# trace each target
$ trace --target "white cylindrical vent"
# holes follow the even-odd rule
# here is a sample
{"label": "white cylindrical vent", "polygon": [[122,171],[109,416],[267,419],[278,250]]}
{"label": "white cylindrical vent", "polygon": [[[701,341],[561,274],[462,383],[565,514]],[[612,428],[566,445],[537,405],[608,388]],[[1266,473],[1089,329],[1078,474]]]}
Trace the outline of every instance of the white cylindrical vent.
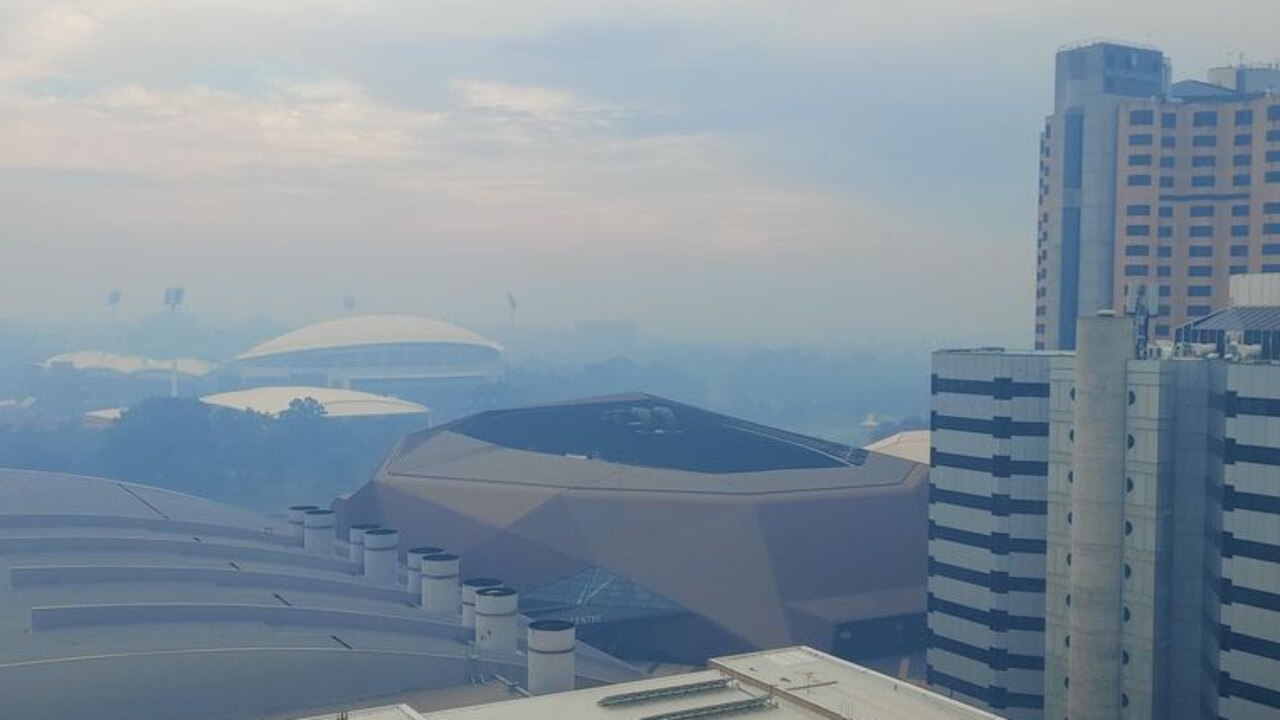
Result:
{"label": "white cylindrical vent", "polygon": [[462,625],[467,628],[473,628],[475,624],[475,595],[478,590],[486,588],[498,587],[502,585],[502,581],[497,578],[472,578],[462,582],[460,594]]}
{"label": "white cylindrical vent", "polygon": [[362,568],[364,561],[364,536],[367,531],[377,529],[382,526],[375,523],[362,523],[360,524],[354,524],[349,527],[347,535],[348,545],[348,557],[349,561]]}
{"label": "white cylindrical vent", "polygon": [[[457,556],[439,550],[430,554],[416,556],[419,565],[417,594],[420,598],[420,604],[425,612],[446,614],[457,617],[459,611],[460,592],[458,578],[459,562]],[[409,582],[413,581],[414,571],[410,568]],[[414,557],[412,550],[410,557]]]}
{"label": "white cylindrical vent", "polygon": [[363,540],[364,556],[364,577],[369,583],[384,586],[393,586],[399,584],[398,561],[398,547],[399,531],[387,528],[364,530]]}
{"label": "white cylindrical vent", "polygon": [[302,544],[304,537],[304,516],[306,512],[310,510],[319,509],[316,505],[296,505],[288,508],[287,517],[291,532],[291,536],[295,539],[298,544]]}
{"label": "white cylindrical vent", "polygon": [[309,552],[331,558],[334,554],[334,514],[331,510],[323,509],[306,510],[303,515],[304,527],[304,548]]}
{"label": "white cylindrical vent", "polygon": [[422,588],[421,581],[421,567],[423,558],[429,555],[445,552],[442,548],[428,546],[412,548],[406,551],[406,587],[408,591],[415,599],[420,601]]}
{"label": "white cylindrical vent", "polygon": [[515,652],[517,648],[518,621],[517,617],[518,595],[514,589],[503,587],[487,587],[475,591],[475,642],[477,649],[492,652]]}
{"label": "white cylindrical vent", "polygon": [[538,620],[529,623],[527,641],[528,648],[527,688],[532,695],[540,695],[573,690],[575,685],[575,656],[576,638],[575,625],[571,622],[559,620]]}

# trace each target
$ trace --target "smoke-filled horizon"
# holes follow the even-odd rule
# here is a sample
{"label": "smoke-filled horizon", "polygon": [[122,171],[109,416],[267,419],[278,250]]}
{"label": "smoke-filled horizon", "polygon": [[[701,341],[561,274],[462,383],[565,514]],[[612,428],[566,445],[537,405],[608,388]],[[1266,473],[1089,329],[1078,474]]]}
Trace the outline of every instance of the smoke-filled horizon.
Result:
{"label": "smoke-filled horizon", "polygon": [[219,323],[264,316],[286,327],[340,315],[344,296],[356,297],[358,312],[412,312],[485,328],[508,322],[510,292],[522,323],[565,327],[584,320],[626,319],[658,337],[758,344],[1030,344],[1037,134],[1051,104],[1053,52],[1062,44],[1102,34],[1157,44],[1173,59],[1175,77],[1203,77],[1206,68],[1239,60],[1274,61],[1273,31],[1280,7],[1268,0],[1244,0],[1226,7],[1200,2],[1007,2],[768,0],[633,3],[620,0],[441,2],[71,0],[55,3],[19,0],[0,6],[0,263],[0,320],[79,322],[105,317],[108,290],[123,290],[119,314],[132,319],[158,310],[164,286],[184,286],[187,310]]}

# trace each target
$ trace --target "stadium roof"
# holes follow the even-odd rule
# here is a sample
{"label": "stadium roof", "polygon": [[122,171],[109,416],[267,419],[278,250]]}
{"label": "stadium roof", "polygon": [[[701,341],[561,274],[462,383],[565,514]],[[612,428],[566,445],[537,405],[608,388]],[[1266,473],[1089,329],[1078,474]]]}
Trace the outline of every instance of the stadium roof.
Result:
{"label": "stadium roof", "polygon": [[406,315],[366,315],[340,318],[311,325],[289,332],[255,346],[238,357],[241,361],[289,353],[348,347],[412,343],[443,343],[472,345],[501,350],[501,346],[463,328],[435,319]]}
{"label": "stadium roof", "polygon": [[864,447],[865,450],[884,454],[909,460],[916,463],[929,464],[930,460],[930,432],[926,430],[911,430],[901,432],[879,440]]}
{"label": "stadium roof", "polygon": [[[0,599],[0,715],[31,720],[81,718],[100,720],[211,720],[307,713],[310,709],[367,698],[393,698],[408,692],[469,685],[476,672],[523,677],[524,657],[515,653],[475,657],[458,618],[425,614],[402,588],[368,585],[347,560],[342,546],[330,557],[304,552],[284,522],[190,496],[126,482],[39,472],[0,470]],[[577,673],[585,682],[614,682],[637,677],[631,667],[579,643]]]}
{"label": "stadium roof", "polygon": [[[174,361],[124,355],[103,351],[78,351],[53,356],[42,363],[44,367],[51,368],[57,365],[69,365],[77,371],[98,371],[119,373],[127,375],[141,373],[170,373]],[[213,363],[193,358],[177,358],[177,373],[193,377],[202,377],[213,371],[217,366]]]}
{"label": "stadium roof", "polygon": [[262,387],[203,396],[200,400],[207,404],[239,410],[251,411],[274,416],[286,411],[294,400],[313,399],[324,408],[326,417],[339,418],[416,414],[429,413],[428,407],[394,397],[344,389],[300,386]]}
{"label": "stadium roof", "polygon": [[[866,720],[1000,720],[999,716],[954,701],[927,689],[867,669],[806,647],[793,647],[712,659],[705,671],[633,681],[629,683],[455,709],[421,713],[405,705],[350,712],[350,720],[562,720],[675,720],[688,718],[750,717],[753,711],[770,711],[762,716],[776,720],[810,720],[821,717]],[[316,716],[308,720],[330,720]]]}

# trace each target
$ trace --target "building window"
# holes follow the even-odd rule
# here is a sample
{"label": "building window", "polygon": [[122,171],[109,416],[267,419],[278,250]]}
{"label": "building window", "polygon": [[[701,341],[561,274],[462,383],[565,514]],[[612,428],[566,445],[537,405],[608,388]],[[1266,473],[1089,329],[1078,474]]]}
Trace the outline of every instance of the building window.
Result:
{"label": "building window", "polygon": [[1249,205],[1233,205],[1231,211],[1232,217],[1249,217]]}
{"label": "building window", "polygon": [[1248,257],[1248,245],[1232,245],[1229,252],[1231,257]]}
{"label": "building window", "polygon": [[1268,130],[1265,135],[1265,139],[1269,142],[1273,142],[1280,141],[1280,130]]}
{"label": "building window", "polygon": [[1189,228],[1189,237],[1199,238],[1212,237],[1213,235],[1213,227],[1209,225],[1196,225]]}
{"label": "building window", "polygon": [[1280,255],[1280,243],[1267,243],[1262,245],[1262,255]]}
{"label": "building window", "polygon": [[1218,115],[1216,111],[1198,111],[1193,114],[1193,125],[1196,127],[1216,127],[1218,122]]}
{"label": "building window", "polygon": [[1187,305],[1187,316],[1193,318],[1198,318],[1210,314],[1211,310],[1210,306],[1206,305]]}
{"label": "building window", "polygon": [[1167,169],[1175,167],[1175,157],[1171,156],[1165,156],[1160,158],[1160,167]]}
{"label": "building window", "polygon": [[1153,144],[1153,135],[1146,133],[1142,133],[1140,134],[1131,134],[1129,137],[1129,145],[1134,146],[1149,146]]}
{"label": "building window", "polygon": [[1192,137],[1192,143],[1193,147],[1217,147],[1217,137],[1214,135],[1197,135]]}
{"label": "building window", "polygon": [[1274,171],[1266,172],[1264,178],[1266,183],[1280,183],[1280,172]]}
{"label": "building window", "polygon": [[1214,210],[1214,206],[1210,205],[1204,206],[1190,206],[1190,217],[1213,217],[1215,213]]}
{"label": "building window", "polygon": [[1237,126],[1246,125],[1253,125],[1253,111],[1246,109],[1244,110],[1239,110],[1235,112],[1235,123]]}
{"label": "building window", "polygon": [[1124,268],[1124,273],[1125,277],[1145,277],[1149,275],[1149,268],[1145,265],[1126,265]]}
{"label": "building window", "polygon": [[1160,179],[1160,188],[1174,188],[1174,178],[1170,176],[1162,176]]}
{"label": "building window", "polygon": [[1237,167],[1246,167],[1252,165],[1252,156],[1248,154],[1238,154],[1233,156],[1233,165]]}
{"label": "building window", "polygon": [[1233,142],[1235,146],[1239,147],[1252,145],[1252,134],[1236,134],[1233,139]]}
{"label": "building window", "polygon": [[1130,165],[1135,166],[1148,166],[1152,165],[1152,156],[1149,154],[1138,154],[1136,155],[1130,155],[1128,159]]}
{"label": "building window", "polygon": [[1130,237],[1143,236],[1150,236],[1150,225],[1126,225],[1125,234]]}
{"label": "building window", "polygon": [[1157,256],[1163,258],[1172,257],[1172,247],[1166,245],[1164,246],[1159,246],[1157,250]]}
{"label": "building window", "polygon": [[1247,237],[1249,233],[1249,225],[1232,225],[1230,229],[1230,235],[1233,237]]}
{"label": "building window", "polygon": [[1273,235],[1280,234],[1280,223],[1264,223],[1262,231],[1264,235]]}
{"label": "building window", "polygon": [[1131,110],[1129,113],[1129,125],[1152,125],[1154,121],[1154,112],[1151,110]]}
{"label": "building window", "polygon": [[1151,176],[1146,174],[1138,174],[1136,175],[1129,175],[1127,182],[1129,186],[1151,186]]}
{"label": "building window", "polygon": [[1190,297],[1208,297],[1212,296],[1212,286],[1206,285],[1192,285],[1187,287],[1187,295]]}
{"label": "building window", "polygon": [[1173,217],[1173,210],[1172,206],[1160,206],[1158,213],[1159,217],[1164,218],[1169,218]]}
{"label": "building window", "polygon": [[1192,168],[1209,167],[1216,167],[1216,156],[1210,155],[1195,155],[1192,159]]}
{"label": "building window", "polygon": [[1212,266],[1190,266],[1188,269],[1188,277],[1212,277]]}
{"label": "building window", "polygon": [[1176,141],[1175,137],[1171,136],[1162,136],[1161,141],[1161,148],[1171,149],[1176,147]]}
{"label": "building window", "polygon": [[1194,245],[1189,247],[1189,257],[1211,257],[1213,253],[1213,247],[1208,245]]}
{"label": "building window", "polygon": [[1232,183],[1234,187],[1246,187],[1251,185],[1251,176],[1248,174],[1235,174],[1232,179]]}
{"label": "building window", "polygon": [[1126,206],[1126,216],[1150,216],[1151,212],[1151,206],[1143,204],[1135,204]]}
{"label": "building window", "polygon": [[1274,150],[1268,150],[1265,154],[1265,160],[1269,163],[1280,162],[1280,151]]}
{"label": "building window", "polygon": [[1173,233],[1173,228],[1170,226],[1162,226],[1164,225],[1158,227],[1158,237],[1165,238],[1172,237]]}
{"label": "building window", "polygon": [[1201,188],[1214,187],[1216,183],[1216,177],[1209,175],[1211,176],[1192,176],[1191,183],[1192,187]]}
{"label": "building window", "polygon": [[1172,274],[1170,266],[1157,266],[1157,277],[1171,277]]}
{"label": "building window", "polygon": [[1265,214],[1280,214],[1280,202],[1269,202],[1264,204],[1263,210]]}
{"label": "building window", "polygon": [[1164,129],[1171,129],[1176,127],[1176,113],[1162,113],[1161,120],[1161,127]]}
{"label": "building window", "polygon": [[1150,246],[1142,245],[1125,245],[1125,255],[1129,257],[1142,257],[1149,256]]}
{"label": "building window", "polygon": [[1239,265],[1232,265],[1229,269],[1229,275],[1246,274],[1248,270],[1247,266]]}
{"label": "building window", "polygon": [[[1171,286],[1167,285],[1159,285],[1158,292],[1159,297],[1171,297]],[[1161,314],[1167,315],[1169,314],[1168,310],[1168,306],[1161,306],[1163,309]]]}
{"label": "building window", "polygon": [[1280,105],[1274,105],[1267,108],[1267,120],[1273,121],[1280,120]]}
{"label": "building window", "polygon": [[1168,325],[1160,324],[1155,325],[1155,334],[1162,337],[1168,336],[1170,329]]}
{"label": "building window", "polygon": [[1275,273],[1280,272],[1280,264],[1263,264],[1261,268],[1261,272],[1266,273]]}

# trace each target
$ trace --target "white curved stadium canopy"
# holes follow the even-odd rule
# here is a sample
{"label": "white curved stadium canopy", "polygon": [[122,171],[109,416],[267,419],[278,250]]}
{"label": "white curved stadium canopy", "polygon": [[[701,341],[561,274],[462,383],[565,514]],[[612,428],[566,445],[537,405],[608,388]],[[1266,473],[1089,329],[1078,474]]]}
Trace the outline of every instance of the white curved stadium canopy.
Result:
{"label": "white curved stadium canopy", "polygon": [[[165,373],[170,372],[175,361],[125,355],[103,351],[79,351],[54,355],[41,364],[49,369],[57,365],[68,365],[79,371],[108,371],[127,375],[142,373]],[[176,363],[176,370],[180,374],[192,377],[202,377],[213,371],[216,367],[213,363],[193,358],[177,358]]]}
{"label": "white curved stadium canopy", "polygon": [[238,361],[297,352],[358,346],[417,343],[444,343],[474,345],[501,351],[501,346],[463,328],[435,319],[406,315],[366,315],[336,319],[307,326],[287,333],[257,345],[239,356]]}
{"label": "white curved stadium canopy", "polygon": [[239,410],[256,412],[274,416],[288,410],[292,401],[312,398],[324,408],[326,416],[338,418],[420,414],[428,413],[429,409],[422,405],[394,397],[344,389],[297,386],[281,387],[263,387],[215,394],[202,397],[201,401],[207,404]]}

